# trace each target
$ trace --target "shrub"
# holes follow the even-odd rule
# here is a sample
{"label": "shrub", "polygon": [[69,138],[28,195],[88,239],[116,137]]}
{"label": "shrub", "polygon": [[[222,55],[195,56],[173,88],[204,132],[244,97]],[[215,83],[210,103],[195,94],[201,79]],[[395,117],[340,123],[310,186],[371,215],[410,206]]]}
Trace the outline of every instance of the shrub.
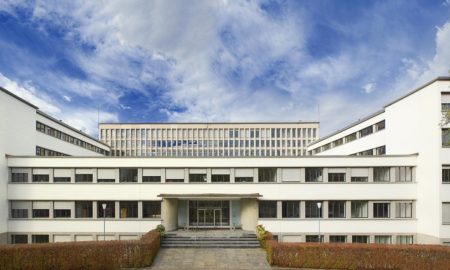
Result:
{"label": "shrub", "polygon": [[266,249],[269,263],[282,267],[316,268],[319,269],[449,269],[450,263],[450,247],[433,245],[389,245],[367,244],[331,244],[309,243],[279,243],[269,240],[266,245]]}
{"label": "shrub", "polygon": [[159,249],[160,243],[160,234],[156,231],[150,231],[138,240],[121,241],[81,242],[55,243],[23,245],[6,245],[0,246],[0,269],[6,269],[10,270],[27,269],[47,270],[54,269],[67,270],[96,269],[115,269],[150,266]]}
{"label": "shrub", "polygon": [[157,224],[156,230],[159,232],[161,236],[164,236],[165,232],[165,228],[164,225],[160,224],[158,226]]}

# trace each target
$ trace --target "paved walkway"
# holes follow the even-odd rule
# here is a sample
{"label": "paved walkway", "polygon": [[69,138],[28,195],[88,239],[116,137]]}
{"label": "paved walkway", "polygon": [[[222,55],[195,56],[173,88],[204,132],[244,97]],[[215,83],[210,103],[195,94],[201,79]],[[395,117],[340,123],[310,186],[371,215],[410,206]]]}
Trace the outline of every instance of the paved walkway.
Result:
{"label": "paved walkway", "polygon": [[270,270],[271,268],[265,258],[266,255],[263,249],[210,249],[166,248],[168,249],[161,248],[152,266],[149,270],[171,270],[194,269],[206,269],[211,270],[215,269],[244,270],[256,269],[261,270]]}

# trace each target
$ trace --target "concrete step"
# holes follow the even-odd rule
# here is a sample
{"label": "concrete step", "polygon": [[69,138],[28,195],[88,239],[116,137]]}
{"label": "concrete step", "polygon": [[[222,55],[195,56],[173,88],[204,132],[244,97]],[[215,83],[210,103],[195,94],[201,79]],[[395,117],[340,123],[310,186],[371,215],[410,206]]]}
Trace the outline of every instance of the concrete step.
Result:
{"label": "concrete step", "polygon": [[198,235],[200,236],[185,234],[168,233],[164,237],[161,244],[161,248],[259,248],[261,243],[256,239],[256,235],[251,233],[247,234],[240,235]]}

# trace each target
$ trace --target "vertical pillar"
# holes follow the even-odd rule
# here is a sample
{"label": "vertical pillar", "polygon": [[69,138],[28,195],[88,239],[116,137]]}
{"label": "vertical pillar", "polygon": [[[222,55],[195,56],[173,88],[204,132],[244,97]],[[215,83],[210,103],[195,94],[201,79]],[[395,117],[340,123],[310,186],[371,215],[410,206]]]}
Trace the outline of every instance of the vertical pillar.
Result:
{"label": "vertical pillar", "polygon": [[186,168],[184,170],[184,183],[188,183],[189,181],[189,170],[190,169]]}
{"label": "vertical pillar", "polygon": [[54,178],[54,169],[49,169],[49,183],[53,183],[54,181],[53,182]]}
{"label": "vertical pillar", "polygon": [[93,212],[92,210],[93,219],[97,219],[98,214],[97,211],[97,203],[99,202],[95,201],[92,201]]}
{"label": "vertical pillar", "polygon": [[117,168],[115,170],[115,183],[119,183],[120,181],[120,170],[121,169]]}
{"label": "vertical pillar", "polygon": [[138,183],[142,183],[143,170],[142,168],[138,168],[138,177],[137,181]]}
{"label": "vertical pillar", "polygon": [[120,203],[119,201],[115,201],[115,219],[120,219],[120,209],[121,211],[120,207]]}
{"label": "vertical pillar", "polygon": [[305,211],[306,213],[305,201],[300,201],[300,217],[301,219],[305,219]]}
{"label": "vertical pillar", "polygon": [[254,181],[253,182],[257,183],[259,178],[258,169],[259,168],[254,168],[254,180],[253,178]]}
{"label": "vertical pillar", "polygon": [[206,174],[207,180],[206,178],[207,183],[211,183],[212,174],[212,170],[211,168],[207,168],[206,170]]}
{"label": "vertical pillar", "polygon": [[234,183],[235,181],[235,168],[230,168],[230,183]]}
{"label": "vertical pillar", "polygon": [[143,217],[143,203],[142,201],[138,201],[138,219],[142,219]]}
{"label": "vertical pillar", "polygon": [[166,181],[166,172],[165,168],[161,168],[160,170],[161,174],[161,183],[165,183]]}
{"label": "vertical pillar", "polygon": [[374,182],[374,176],[373,178],[374,174],[373,171],[374,171],[373,167],[369,167],[371,168],[368,168],[368,182]]}
{"label": "vertical pillar", "polygon": [[277,219],[282,219],[282,201],[277,201]]}
{"label": "vertical pillar", "polygon": [[277,168],[276,171],[276,182],[281,183],[282,181],[282,170],[281,168]]}
{"label": "vertical pillar", "polygon": [[323,168],[323,171],[322,180],[324,183],[328,182],[328,168]]}
{"label": "vertical pillar", "polygon": [[373,219],[373,203],[374,202],[370,201],[368,203],[368,217],[369,219]]}
{"label": "vertical pillar", "polygon": [[300,168],[300,182],[304,183],[305,181],[305,168]]}
{"label": "vertical pillar", "polygon": [[346,201],[346,207],[345,211],[346,219],[351,219],[351,201]]}
{"label": "vertical pillar", "polygon": [[322,206],[322,217],[325,219],[329,218],[328,217],[328,201],[323,201]]}
{"label": "vertical pillar", "polygon": [[93,183],[97,183],[98,177],[98,170],[99,169],[95,168],[92,173],[93,175]]}
{"label": "vertical pillar", "polygon": [[351,168],[346,168],[345,181],[346,182],[351,182]]}

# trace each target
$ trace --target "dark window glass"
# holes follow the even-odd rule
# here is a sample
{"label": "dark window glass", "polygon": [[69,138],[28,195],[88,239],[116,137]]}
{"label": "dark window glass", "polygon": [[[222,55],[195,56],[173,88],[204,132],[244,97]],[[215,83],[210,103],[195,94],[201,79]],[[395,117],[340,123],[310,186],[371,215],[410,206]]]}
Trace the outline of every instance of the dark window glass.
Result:
{"label": "dark window glass", "polygon": [[[305,217],[308,218],[322,218],[322,216],[323,202],[319,201],[306,201],[305,204]],[[318,203],[322,203],[321,208],[318,207]]]}
{"label": "dark window glass", "polygon": [[369,236],[363,235],[353,235],[352,238],[352,243],[369,243]]}
{"label": "dark window glass", "polygon": [[390,204],[391,203],[374,203],[373,206],[373,214],[374,218],[389,218],[390,214],[389,212]]}
{"label": "dark window glass", "polygon": [[319,236],[320,235],[306,235],[306,242],[323,242],[323,236],[322,234],[319,239]]}
{"label": "dark window glass", "polygon": [[42,175],[34,174],[33,177],[33,182],[49,182],[49,175]]}
{"label": "dark window glass", "polygon": [[115,179],[108,179],[105,178],[101,179],[97,179],[97,182],[100,183],[114,183],[115,181]]}
{"label": "dark window glass", "polygon": [[135,201],[121,201],[120,204],[120,218],[137,218],[138,216],[138,203]]}
{"label": "dark window glass", "polygon": [[32,243],[49,243],[49,235],[32,235]]}
{"label": "dark window glass", "polygon": [[277,175],[276,177],[277,169],[275,168],[259,168],[258,171],[258,182],[276,182],[277,180]]}
{"label": "dark window glass", "polygon": [[142,179],[143,182],[161,182],[161,176],[143,176]]}
{"label": "dark window glass", "polygon": [[28,218],[28,209],[11,209],[11,218]]}
{"label": "dark window glass", "polygon": [[346,174],[344,173],[329,173],[328,176],[328,182],[345,182]]}
{"label": "dark window glass", "polygon": [[93,210],[92,201],[76,201],[75,204],[75,218],[92,218],[93,216]]}
{"label": "dark window glass", "polygon": [[368,177],[351,177],[351,182],[368,182]]}
{"label": "dark window glass", "polygon": [[360,137],[363,137],[373,133],[373,127],[371,126],[368,127],[361,130],[360,131]]}
{"label": "dark window glass", "polygon": [[230,176],[228,175],[212,175],[211,178],[211,182],[230,182]]}
{"label": "dark window glass", "polygon": [[14,244],[27,244],[28,242],[28,235],[11,235],[11,243]]}
{"label": "dark window glass", "polygon": [[161,218],[161,201],[143,201],[143,218]]}
{"label": "dark window glass", "polygon": [[166,183],[183,183],[184,181],[184,179],[166,179]]}
{"label": "dark window glass", "polygon": [[70,177],[54,177],[53,181],[56,182],[69,182],[71,181]]}
{"label": "dark window glass", "polygon": [[28,173],[12,173],[11,178],[11,182],[28,182]]}
{"label": "dark window glass", "polygon": [[376,131],[379,131],[385,129],[385,120],[381,121],[375,124],[376,128]]}
{"label": "dark window glass", "polygon": [[374,182],[389,182],[390,180],[390,168],[388,167],[374,167],[373,170]]}
{"label": "dark window glass", "polygon": [[49,209],[33,209],[32,212],[32,217],[35,218],[48,218],[49,216]]}
{"label": "dark window glass", "polygon": [[[115,202],[113,201],[97,201],[97,217],[99,218],[103,218],[105,213],[105,217],[108,218],[114,218],[115,216]],[[106,204],[106,206],[105,210],[103,210],[103,204]]]}
{"label": "dark window glass", "polygon": [[282,217],[285,218],[299,218],[300,216],[300,212],[299,208],[300,202],[298,201],[283,201],[282,204]]}
{"label": "dark window glass", "polygon": [[75,182],[93,182],[93,175],[91,174],[76,174],[75,177]]}
{"label": "dark window glass", "polygon": [[331,218],[345,218],[345,201],[329,201],[328,204],[328,217]]}
{"label": "dark window glass", "polygon": [[201,182],[205,182],[207,181],[207,177],[206,174],[189,174],[189,182],[193,182],[197,183]]}
{"label": "dark window glass", "polygon": [[345,142],[347,143],[353,141],[357,139],[357,137],[356,133],[352,133],[352,134],[346,136],[345,138]]}
{"label": "dark window glass", "polygon": [[239,183],[246,182],[253,182],[253,177],[235,177],[235,182]]}
{"label": "dark window glass", "polygon": [[442,182],[450,182],[450,169],[442,169]]}
{"label": "dark window glass", "polygon": [[120,171],[120,182],[137,182],[138,180],[138,171],[137,169],[121,168]]}
{"label": "dark window glass", "polygon": [[329,242],[332,243],[346,243],[346,236],[344,235],[330,235],[329,238]]}
{"label": "dark window glass", "polygon": [[71,210],[69,209],[54,209],[54,218],[70,218],[71,216]]}
{"label": "dark window glass", "polygon": [[277,216],[277,202],[275,201],[259,201],[259,218],[276,218]]}
{"label": "dark window glass", "polygon": [[446,146],[444,147],[450,146],[450,129],[442,129],[442,146]]}
{"label": "dark window glass", "polygon": [[321,168],[305,168],[305,181],[308,182],[321,182],[322,180],[322,173],[323,169]]}
{"label": "dark window glass", "polygon": [[375,149],[375,155],[385,155],[386,153],[386,146],[382,146]]}

